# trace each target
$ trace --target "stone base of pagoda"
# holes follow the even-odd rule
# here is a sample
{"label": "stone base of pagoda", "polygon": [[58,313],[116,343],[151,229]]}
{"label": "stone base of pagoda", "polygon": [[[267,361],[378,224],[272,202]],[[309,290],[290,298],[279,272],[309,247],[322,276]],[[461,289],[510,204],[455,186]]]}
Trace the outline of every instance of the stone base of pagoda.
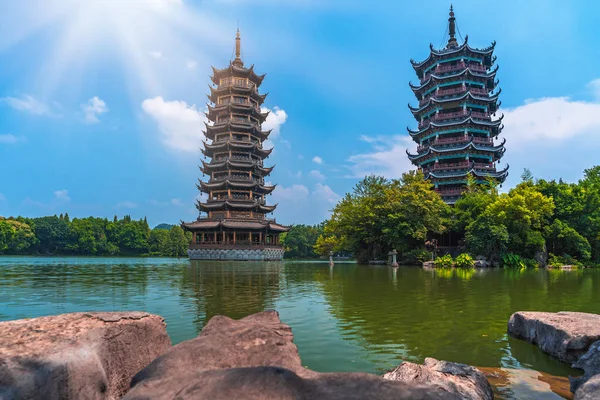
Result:
{"label": "stone base of pagoda", "polygon": [[225,260],[252,261],[282,261],[284,254],[284,249],[280,246],[270,246],[266,245],[248,246],[224,245],[192,245],[188,250],[188,255],[191,260]]}

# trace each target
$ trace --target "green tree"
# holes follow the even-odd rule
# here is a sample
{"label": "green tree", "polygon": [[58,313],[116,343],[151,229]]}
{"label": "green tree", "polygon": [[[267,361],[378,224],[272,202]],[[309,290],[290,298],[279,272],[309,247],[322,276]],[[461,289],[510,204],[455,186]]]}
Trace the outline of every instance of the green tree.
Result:
{"label": "green tree", "polygon": [[384,258],[392,248],[404,251],[423,247],[428,233],[440,233],[446,230],[449,208],[432,189],[431,183],[425,180],[422,173],[413,171],[402,175],[400,180],[387,180],[383,177],[373,176],[366,177],[355,186],[352,193],[348,193],[335,207],[331,217],[325,224],[323,233],[318,239],[315,247],[318,252],[325,255],[330,251],[338,251],[343,250],[352,252],[359,262]]}
{"label": "green tree", "polygon": [[168,245],[170,250],[169,255],[178,257],[186,255],[187,249],[191,241],[191,237],[187,235],[180,226],[173,226],[169,231],[169,236]]}
{"label": "green tree", "polygon": [[285,249],[285,254],[286,258],[314,258],[319,255],[315,252],[315,246],[317,239],[323,232],[323,224],[314,226],[304,225],[300,224],[292,227],[290,231],[280,236],[280,239]]}

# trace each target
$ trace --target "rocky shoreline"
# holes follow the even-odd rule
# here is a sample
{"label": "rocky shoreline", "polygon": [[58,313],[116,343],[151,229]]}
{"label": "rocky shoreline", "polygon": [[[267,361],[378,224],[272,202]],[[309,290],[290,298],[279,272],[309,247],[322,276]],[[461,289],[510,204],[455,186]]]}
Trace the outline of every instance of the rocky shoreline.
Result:
{"label": "rocky shoreline", "polygon": [[517,312],[511,316],[508,325],[508,334],[516,338],[521,339],[537,345],[542,351],[551,355],[564,362],[572,364],[573,368],[581,369],[585,373],[580,377],[570,377],[571,385],[571,391],[575,393],[574,400],[583,400],[600,399],[600,315],[575,312],[560,312],[556,313],[540,312]]}
{"label": "rocky shoreline", "polygon": [[[427,358],[423,365],[405,362],[381,377],[365,373],[319,373],[303,367],[289,326],[281,322],[277,311],[265,311],[237,320],[222,316],[213,317],[196,338],[172,346],[162,317],[141,312],[97,313],[77,313],[0,323],[0,399],[122,399],[127,400],[170,399],[407,399],[463,399],[486,400],[495,398],[492,389],[483,372],[472,366]],[[510,334],[537,344],[542,350],[583,370],[583,377],[572,379],[572,390],[578,389],[574,399],[593,399],[600,387],[600,316],[580,313],[532,313],[520,312],[511,317],[508,328]]]}

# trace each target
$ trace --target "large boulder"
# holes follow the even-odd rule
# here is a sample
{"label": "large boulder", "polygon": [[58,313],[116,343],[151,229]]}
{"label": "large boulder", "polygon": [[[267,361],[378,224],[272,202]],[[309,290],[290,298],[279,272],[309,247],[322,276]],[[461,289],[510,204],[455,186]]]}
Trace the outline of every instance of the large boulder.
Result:
{"label": "large boulder", "polygon": [[409,383],[414,384],[427,384],[436,386],[444,391],[457,395],[462,399],[477,400],[492,400],[494,397],[492,389],[484,374],[476,368],[463,364],[437,360],[432,358],[426,358],[423,365],[408,362],[404,362],[395,369],[383,375],[384,379]]}
{"label": "large boulder", "polygon": [[575,393],[574,400],[596,400],[600,399],[600,375],[596,375],[590,379],[585,382]]}
{"label": "large boulder", "polygon": [[[577,378],[570,378],[571,384],[571,391],[574,392],[584,383],[594,376],[600,374],[600,340],[592,344],[587,352],[576,361],[571,367],[584,370],[584,375]],[[600,391],[597,396],[600,397]]]}
{"label": "large boulder", "polygon": [[600,315],[576,312],[560,312],[556,313],[542,312],[516,312],[510,318],[508,325],[508,333],[512,336],[535,344],[543,351],[556,357],[563,362],[575,363],[582,355],[586,353],[592,344],[600,339]]}
{"label": "large boulder", "polygon": [[0,323],[0,393],[0,399],[26,399],[30,400],[45,399],[118,399],[127,391],[132,377],[171,346],[164,321],[161,317],[142,312],[100,312],[96,313],[76,313],[4,322]]}
{"label": "large boulder", "polygon": [[198,337],[174,346],[135,376],[132,382],[132,387],[123,400],[172,399],[256,399],[322,399],[328,400],[347,399],[458,399],[460,397],[431,386],[388,381],[371,374],[357,373],[318,373],[302,367],[297,348],[293,343],[291,328],[280,321],[276,311],[264,311],[236,321],[223,316],[212,317]]}

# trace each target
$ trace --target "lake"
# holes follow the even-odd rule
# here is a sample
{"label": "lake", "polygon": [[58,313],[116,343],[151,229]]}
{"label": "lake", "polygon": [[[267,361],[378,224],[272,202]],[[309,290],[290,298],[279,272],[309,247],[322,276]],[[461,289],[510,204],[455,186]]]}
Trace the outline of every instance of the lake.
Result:
{"label": "lake", "polygon": [[402,267],[396,270],[385,266],[365,266],[340,262],[330,269],[327,263],[301,262],[268,263],[212,262],[149,258],[70,258],[0,257],[0,321],[82,311],[141,310],[164,316],[171,339],[175,343],[195,337],[212,316],[222,314],[236,319],[266,309],[277,309],[282,321],[292,327],[303,365],[318,371],[359,371],[380,374],[405,361],[422,362],[427,356],[481,367],[490,377],[500,398],[558,399],[568,397],[566,375],[580,373],[537,350],[535,346],[507,337],[506,328],[510,314],[518,310],[600,312],[600,270],[559,271],[486,269],[482,270],[425,270],[421,268]]}

